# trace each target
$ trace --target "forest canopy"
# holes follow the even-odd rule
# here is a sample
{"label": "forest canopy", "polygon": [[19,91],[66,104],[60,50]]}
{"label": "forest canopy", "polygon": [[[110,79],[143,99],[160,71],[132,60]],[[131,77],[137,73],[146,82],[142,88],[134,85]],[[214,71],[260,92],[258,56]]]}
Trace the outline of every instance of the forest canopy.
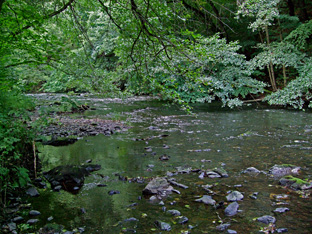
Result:
{"label": "forest canopy", "polygon": [[221,100],[223,104],[231,107],[241,105],[245,99],[265,99],[269,104],[290,105],[296,108],[311,107],[312,65],[311,60],[312,2],[305,0],[195,0],[162,0],[158,1],[150,0],[69,0],[65,1],[55,0],[33,1],[0,0],[0,21],[1,26],[0,39],[0,72],[1,92],[92,92],[108,96],[119,95],[139,95],[143,94],[160,96],[164,100],[169,100],[184,105],[197,102],[210,102],[214,100]]}

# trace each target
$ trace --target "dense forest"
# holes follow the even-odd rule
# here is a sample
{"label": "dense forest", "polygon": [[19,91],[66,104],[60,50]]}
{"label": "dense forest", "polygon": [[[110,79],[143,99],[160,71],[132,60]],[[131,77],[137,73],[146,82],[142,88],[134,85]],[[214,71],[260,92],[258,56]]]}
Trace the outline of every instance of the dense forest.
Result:
{"label": "dense forest", "polygon": [[300,109],[312,108],[312,70],[312,2],[307,0],[156,0],[52,0],[0,0],[0,155],[0,180],[1,206],[5,205],[8,192],[25,186],[29,180],[28,170],[36,159],[35,146],[36,130],[41,122],[30,122],[29,112],[36,108],[23,94],[37,92],[68,93],[95,93],[107,97],[118,97],[134,95],[151,95],[180,105],[186,109],[190,109],[192,103],[209,103],[216,100],[231,108],[242,105],[246,101],[264,101],[272,105],[290,106]]}

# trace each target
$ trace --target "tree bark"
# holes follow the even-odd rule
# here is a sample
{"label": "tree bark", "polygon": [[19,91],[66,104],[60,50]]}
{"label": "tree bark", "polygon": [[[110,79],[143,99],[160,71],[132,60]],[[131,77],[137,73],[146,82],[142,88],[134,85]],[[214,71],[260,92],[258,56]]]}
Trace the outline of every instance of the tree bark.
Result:
{"label": "tree bark", "polygon": [[289,15],[291,16],[295,16],[295,9],[294,4],[292,0],[288,0],[287,3],[289,10]]}

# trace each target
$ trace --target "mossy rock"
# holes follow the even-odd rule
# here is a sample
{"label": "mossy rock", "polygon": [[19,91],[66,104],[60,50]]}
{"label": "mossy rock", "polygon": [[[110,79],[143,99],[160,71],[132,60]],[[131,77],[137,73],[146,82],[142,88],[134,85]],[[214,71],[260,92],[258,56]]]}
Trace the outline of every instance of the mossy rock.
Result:
{"label": "mossy rock", "polygon": [[312,188],[312,182],[309,182],[293,176],[287,175],[289,176],[284,176],[284,177],[280,179],[279,183],[283,186],[286,186],[292,188],[290,189],[299,190],[304,190]]}

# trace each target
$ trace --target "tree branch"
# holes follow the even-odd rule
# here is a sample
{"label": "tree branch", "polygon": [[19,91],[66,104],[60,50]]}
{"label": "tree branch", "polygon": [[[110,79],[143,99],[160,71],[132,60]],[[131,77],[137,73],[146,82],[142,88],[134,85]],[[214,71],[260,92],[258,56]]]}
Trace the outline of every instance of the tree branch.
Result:
{"label": "tree branch", "polygon": [[107,13],[109,17],[112,21],[115,26],[120,30],[122,30],[120,26],[116,23],[114,19],[110,13],[108,7],[106,6],[105,5],[101,0],[98,0],[98,1],[104,9],[106,13]]}
{"label": "tree branch", "polygon": [[[52,12],[52,13],[47,15],[42,18],[44,19],[48,19],[53,17],[61,13],[67,9],[75,0],[68,0],[70,1],[63,6],[63,7],[56,11]],[[30,24],[25,26],[21,29],[14,33],[13,32],[13,36],[16,36],[20,34],[25,30],[30,28],[34,26],[35,22],[34,22]],[[4,1],[5,0],[0,0],[0,1]]]}

